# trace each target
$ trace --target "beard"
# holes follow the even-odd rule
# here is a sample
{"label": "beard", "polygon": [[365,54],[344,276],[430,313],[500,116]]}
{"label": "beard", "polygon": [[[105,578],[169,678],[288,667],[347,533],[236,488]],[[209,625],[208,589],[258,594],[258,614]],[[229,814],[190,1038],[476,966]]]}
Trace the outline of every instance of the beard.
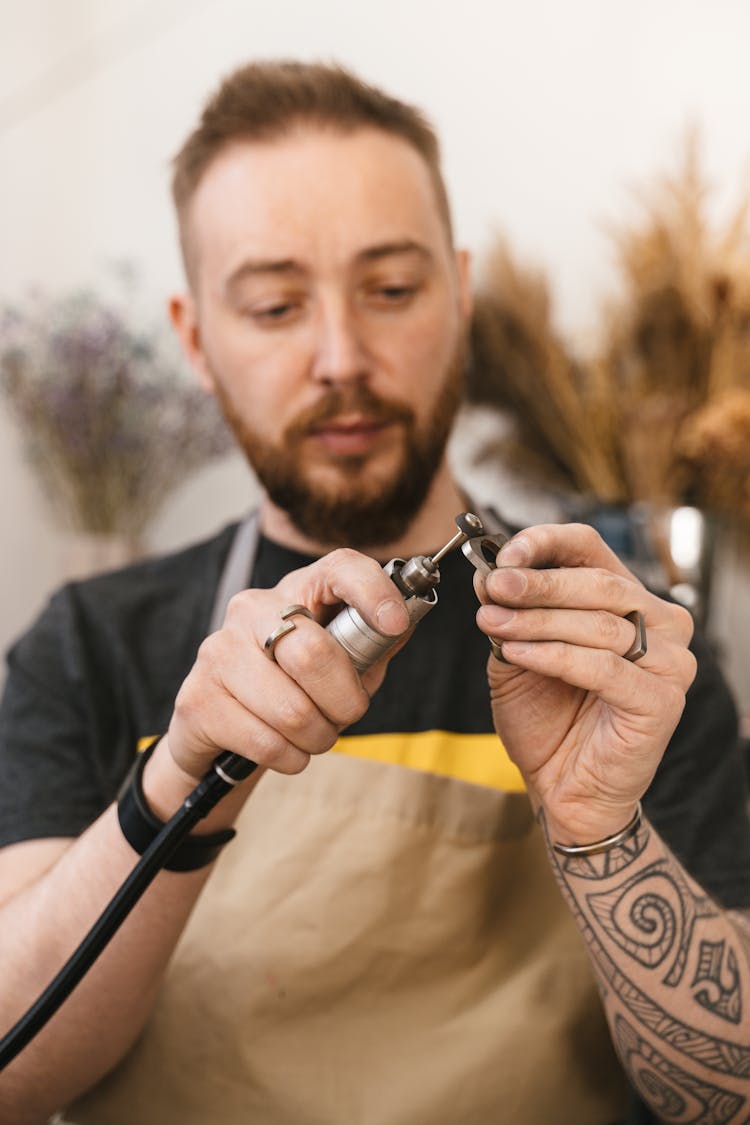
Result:
{"label": "beard", "polygon": [[[403,403],[375,395],[366,384],[356,382],[327,390],[313,406],[300,413],[286,428],[278,445],[266,440],[240,416],[219,380],[214,379],[217,396],[225,417],[257,477],[272,501],[287,513],[296,527],[307,537],[321,543],[359,547],[391,543],[404,533],[424,502],[445,450],[452,426],[463,396],[466,367],[466,345],[461,339],[446,368],[433,409],[420,428],[413,410]],[[343,455],[335,457],[333,480],[319,481],[305,464],[303,446],[315,430],[343,415],[364,414],[369,421],[401,427],[399,463],[387,476],[368,467],[369,455]]]}

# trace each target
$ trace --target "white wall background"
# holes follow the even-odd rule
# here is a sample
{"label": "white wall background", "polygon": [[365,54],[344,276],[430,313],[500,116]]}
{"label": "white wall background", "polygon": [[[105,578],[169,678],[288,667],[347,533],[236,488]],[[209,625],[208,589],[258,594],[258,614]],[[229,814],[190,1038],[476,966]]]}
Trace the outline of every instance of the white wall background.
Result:
{"label": "white wall background", "polygon": [[[341,0],[0,0],[0,299],[18,299],[32,282],[61,290],[98,279],[106,262],[126,258],[141,269],[147,298],[156,309],[181,278],[168,193],[168,161],[221,75],[235,64],[264,55],[338,60],[426,108],[441,133],[459,240],[478,254],[498,229],[508,233],[518,254],[548,269],[561,323],[569,333],[586,338],[613,275],[604,225],[632,205],[631,189],[676,163],[686,127],[695,121],[703,129],[706,163],[717,184],[716,208],[732,205],[747,185],[750,166],[750,6],[741,0],[566,0],[379,0],[375,4]],[[60,542],[21,455],[18,436],[0,415],[0,509],[4,537],[0,559],[0,646],[26,624],[60,576]],[[172,548],[212,529],[247,506],[255,488],[239,457],[203,474],[171,500],[150,537],[152,549]],[[750,580],[733,572],[717,591],[717,628],[723,632],[729,673],[750,712],[750,684],[740,638],[750,632]]]}

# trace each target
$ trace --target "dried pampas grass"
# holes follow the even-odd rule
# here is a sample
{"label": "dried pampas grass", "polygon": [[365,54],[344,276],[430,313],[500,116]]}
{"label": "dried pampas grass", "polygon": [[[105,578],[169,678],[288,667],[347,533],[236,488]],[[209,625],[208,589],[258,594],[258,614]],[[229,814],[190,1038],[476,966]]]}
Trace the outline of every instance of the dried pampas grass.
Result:
{"label": "dried pampas grass", "polygon": [[639,221],[612,231],[621,280],[619,296],[602,311],[601,344],[594,355],[577,355],[554,328],[548,284],[540,272],[521,268],[502,239],[491,250],[479,288],[473,331],[473,363],[468,390],[470,400],[495,405],[515,419],[514,436],[499,453],[519,469],[550,486],[598,502],[629,504],[639,502],[667,506],[689,502],[750,531],[750,250],[747,202],[721,226],[709,221],[709,191],[700,164],[697,140],[690,137],[681,169],[641,193]]}

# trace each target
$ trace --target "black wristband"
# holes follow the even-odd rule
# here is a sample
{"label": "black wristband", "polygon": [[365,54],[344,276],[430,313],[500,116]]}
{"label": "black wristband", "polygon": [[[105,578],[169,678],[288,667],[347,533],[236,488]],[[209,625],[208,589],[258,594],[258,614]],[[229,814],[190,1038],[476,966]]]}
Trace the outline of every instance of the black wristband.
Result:
{"label": "black wristband", "polygon": [[[141,856],[164,827],[164,823],[155,816],[147,804],[142,786],[142,777],[145,766],[159,740],[157,736],[146,750],[139,753],[120,790],[117,808],[119,824],[125,840]],[[223,846],[236,836],[235,829],[225,829],[215,833],[201,836],[191,835],[181,842],[164,866],[166,870],[184,872],[196,870],[213,862]]]}

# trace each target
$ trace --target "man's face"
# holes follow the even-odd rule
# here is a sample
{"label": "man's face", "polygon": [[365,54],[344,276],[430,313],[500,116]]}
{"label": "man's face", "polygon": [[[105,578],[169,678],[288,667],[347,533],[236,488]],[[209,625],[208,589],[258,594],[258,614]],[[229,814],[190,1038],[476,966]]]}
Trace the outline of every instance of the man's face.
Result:
{"label": "man's face", "polygon": [[183,306],[178,323],[207,386],[216,393],[232,427],[269,496],[307,536],[321,543],[377,544],[399,536],[422,503],[441,458],[462,391],[468,301],[464,259],[456,262],[426,164],[408,144],[374,129],[345,134],[329,129],[306,127],[271,142],[237,142],[220,154],[202,177],[187,216],[194,298]]}

